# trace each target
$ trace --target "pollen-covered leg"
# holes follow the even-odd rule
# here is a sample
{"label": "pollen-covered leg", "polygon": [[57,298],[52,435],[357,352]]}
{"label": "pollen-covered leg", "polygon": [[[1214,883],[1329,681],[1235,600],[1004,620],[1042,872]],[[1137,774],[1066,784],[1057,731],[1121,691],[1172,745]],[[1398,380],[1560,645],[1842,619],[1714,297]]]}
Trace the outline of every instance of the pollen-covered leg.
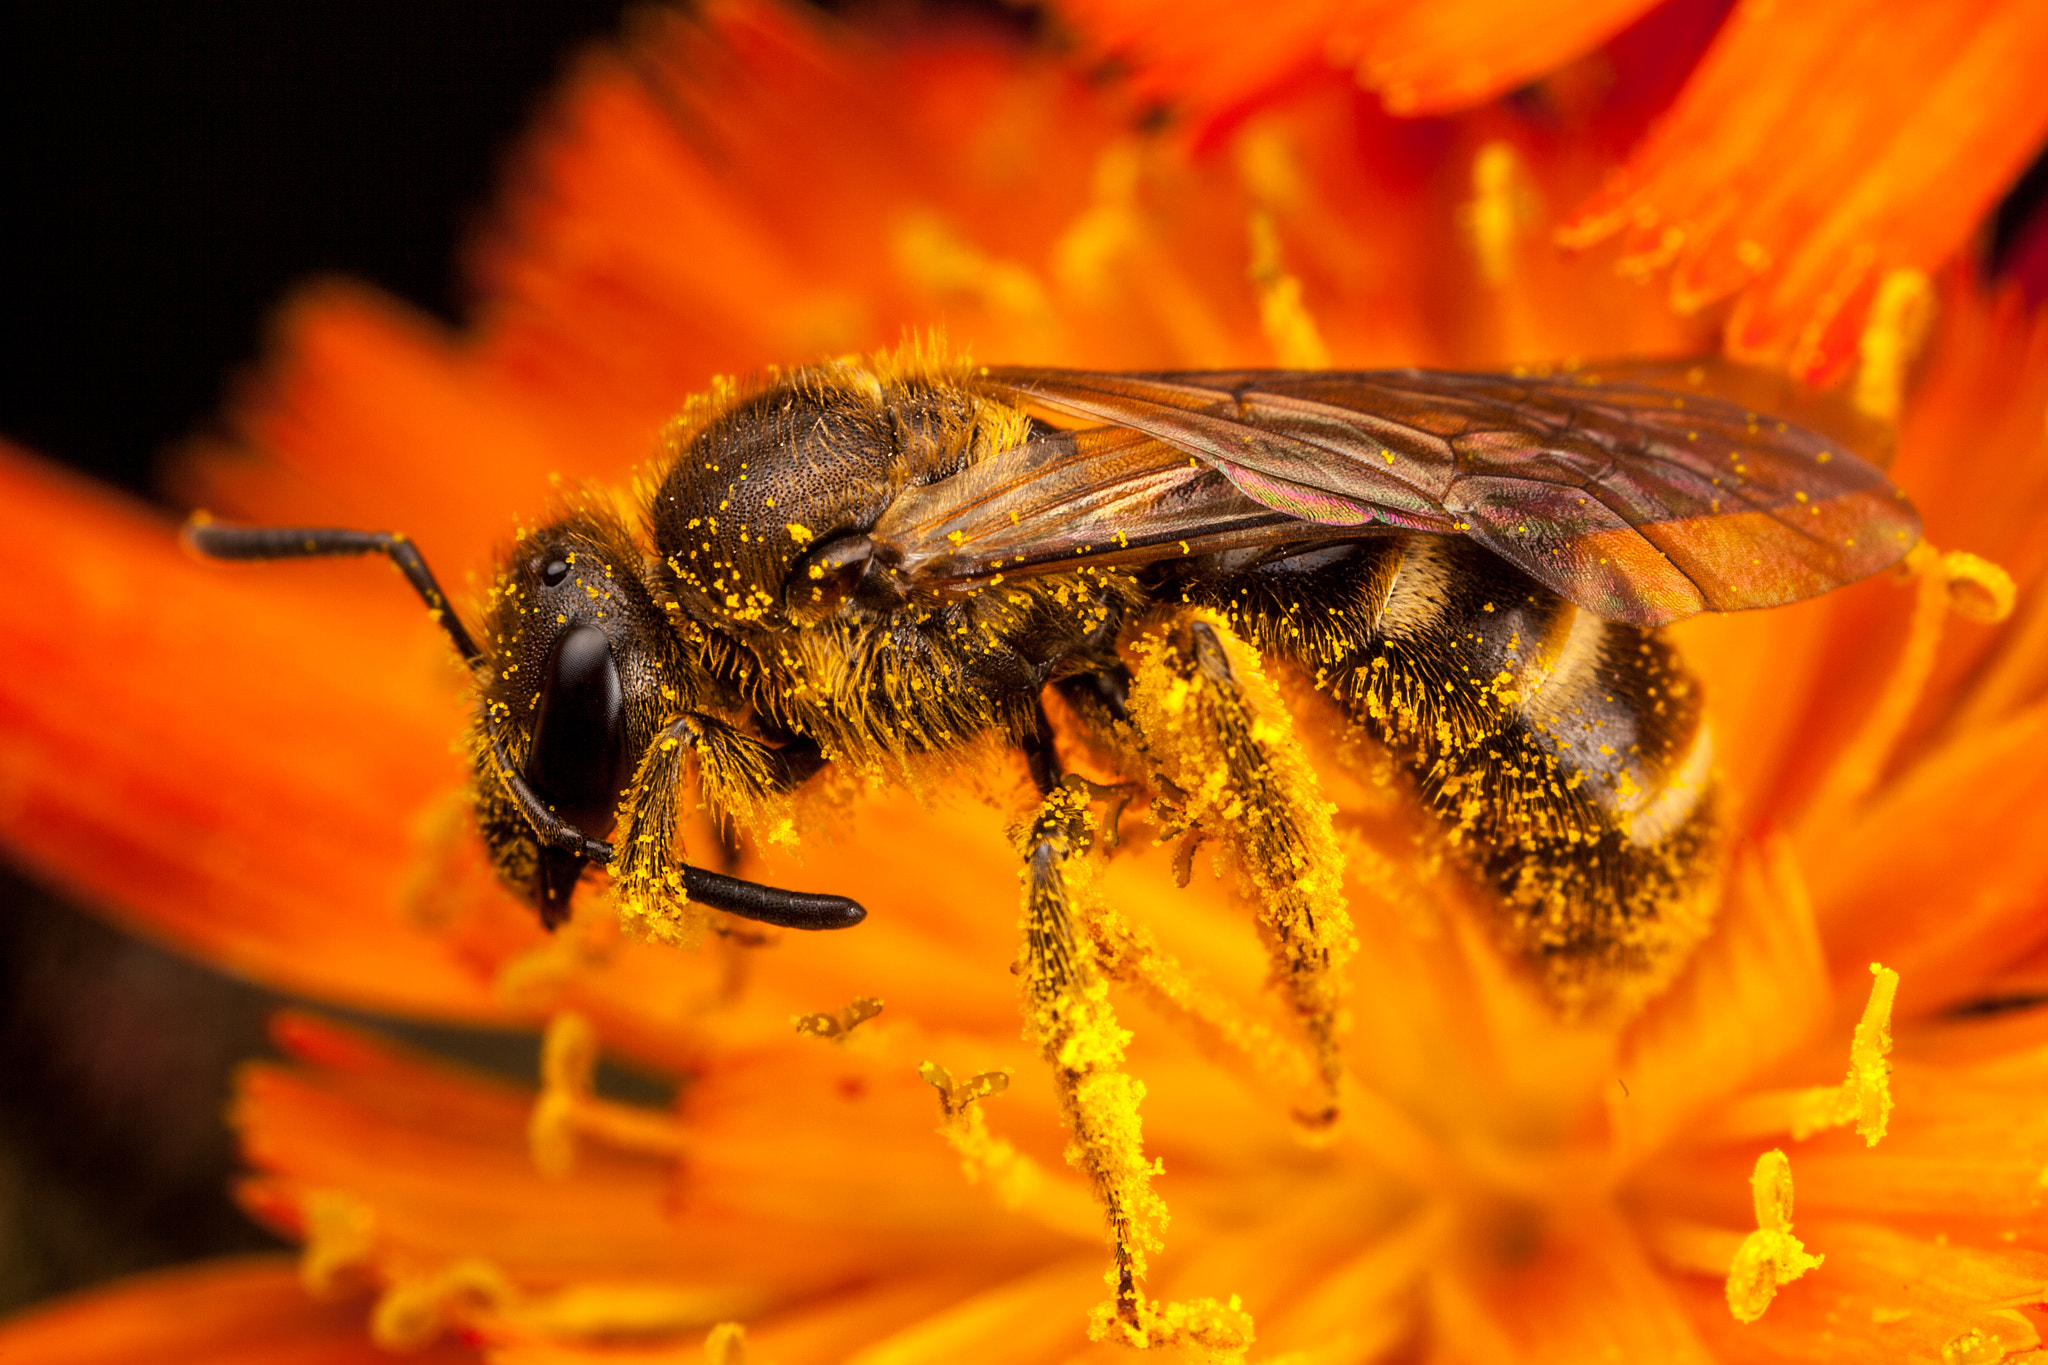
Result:
{"label": "pollen-covered leg", "polygon": [[1144,1086],[1121,1069],[1129,1034],[1117,1024],[1091,940],[1084,854],[1090,839],[1087,800],[1083,793],[1061,785],[1048,793],[1024,833],[1024,973],[1029,1035],[1052,1066],[1063,1115],[1071,1134],[1066,1160],[1089,1179],[1108,1219],[1114,1301],[1099,1313],[1104,1330],[1142,1333],[1146,1307],[1141,1290],[1148,1252],[1158,1249],[1167,1209],[1149,1184],[1156,1167],[1143,1155],[1139,1108]]}
{"label": "pollen-covered leg", "polygon": [[1207,612],[1193,612],[1138,641],[1132,713],[1162,777],[1186,794],[1182,814],[1189,830],[1219,842],[1239,869],[1241,890],[1258,904],[1258,926],[1273,963],[1273,983],[1284,995],[1313,1049],[1321,1100],[1301,1119],[1319,1127],[1336,1121],[1342,1070],[1341,1041],[1346,1028],[1344,968],[1356,945],[1342,890],[1343,860],[1327,805],[1293,731],[1289,713],[1262,675],[1256,655]]}
{"label": "pollen-covered leg", "polygon": [[845,898],[782,891],[688,866],[682,844],[680,798],[693,756],[704,803],[716,818],[767,831],[767,838],[790,837],[785,793],[816,769],[815,751],[806,746],[776,749],[711,716],[692,713],[668,721],[649,746],[622,801],[612,869],[617,907],[626,929],[658,941],[680,945],[694,941],[703,926],[689,906],[693,904],[788,928],[813,929],[848,927],[864,917],[863,909]]}

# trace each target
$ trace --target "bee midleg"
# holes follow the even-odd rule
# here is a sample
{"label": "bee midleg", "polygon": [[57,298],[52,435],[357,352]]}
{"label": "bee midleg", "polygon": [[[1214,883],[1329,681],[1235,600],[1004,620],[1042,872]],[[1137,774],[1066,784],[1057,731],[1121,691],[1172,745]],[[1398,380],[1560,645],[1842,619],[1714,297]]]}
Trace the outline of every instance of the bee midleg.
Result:
{"label": "bee midleg", "polygon": [[689,779],[689,758],[694,756],[702,802],[719,828],[756,828],[781,817],[785,793],[818,768],[814,747],[799,743],[781,751],[714,716],[686,713],[668,720],[650,742],[622,799],[612,870],[619,908],[629,927],[664,942],[690,939],[684,906],[693,898],[719,909],[731,909],[713,889],[724,885],[688,866],[681,836],[682,794]]}
{"label": "bee midleg", "polygon": [[1066,1154],[1068,1163],[1087,1176],[1106,1215],[1115,1286],[1115,1318],[1135,1329],[1145,1308],[1141,1292],[1149,1252],[1158,1249],[1167,1211],[1150,1184],[1154,1166],[1143,1154],[1139,1106],[1144,1087],[1122,1069],[1125,1040],[1106,995],[1094,945],[1096,911],[1089,888],[1085,855],[1090,841],[1088,796],[1081,790],[1055,784],[1024,828],[1023,978],[1029,1034],[1053,1069],[1063,1117],[1072,1135]]}
{"label": "bee midleg", "polygon": [[1343,859],[1330,814],[1283,703],[1263,677],[1256,654],[1213,613],[1193,609],[1139,640],[1131,709],[1161,775],[1187,794],[1184,818],[1219,842],[1240,868],[1240,889],[1258,905],[1258,928],[1272,961],[1272,981],[1286,999],[1313,1049],[1321,1096],[1318,1108],[1297,1117],[1318,1127],[1335,1121],[1343,1066],[1341,1045],[1347,1027],[1344,967],[1355,947],[1343,890]]}

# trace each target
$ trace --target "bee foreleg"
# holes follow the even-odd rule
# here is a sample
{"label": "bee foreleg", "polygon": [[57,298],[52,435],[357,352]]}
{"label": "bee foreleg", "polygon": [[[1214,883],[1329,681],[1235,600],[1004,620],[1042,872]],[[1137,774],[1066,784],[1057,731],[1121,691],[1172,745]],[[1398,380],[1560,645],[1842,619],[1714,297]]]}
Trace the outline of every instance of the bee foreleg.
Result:
{"label": "bee foreleg", "polygon": [[1072,1137],[1066,1152],[1067,1162],[1088,1177],[1105,1212],[1113,1261],[1114,1319],[1137,1330],[1146,1311],[1141,1289],[1148,1253],[1158,1248],[1167,1210],[1149,1183],[1156,1167],[1143,1154],[1139,1107],[1144,1088],[1122,1069],[1126,1038],[1109,1004],[1092,942],[1097,925],[1075,925],[1076,911],[1091,919],[1099,915],[1088,889],[1085,854],[1090,838],[1086,793],[1060,785],[1047,793],[1025,830],[1022,847],[1026,863],[1023,915],[1024,979],[1029,1034],[1053,1069],[1063,1115]]}
{"label": "bee foreleg", "polygon": [[696,935],[686,907],[691,901],[736,916],[788,928],[809,930],[849,927],[865,917],[865,909],[847,898],[785,891],[686,864],[681,837],[680,795],[688,779],[689,758],[694,756],[704,804],[722,824],[753,823],[772,814],[787,822],[787,816],[776,809],[788,788],[816,767],[803,765],[801,745],[794,759],[714,717],[690,712],[670,720],[650,743],[622,800],[612,871],[618,910],[627,927],[661,942],[688,942]]}
{"label": "bee foreleg", "polygon": [[495,714],[486,727],[493,764],[503,787],[530,826],[540,844],[563,850],[602,866],[610,863],[614,852],[611,845],[590,837],[564,819],[537,794],[526,780],[519,766],[513,763],[505,747]]}
{"label": "bee foreleg", "polygon": [[1263,675],[1256,652],[1233,636],[1219,618],[1197,611],[1143,637],[1133,646],[1139,658],[1131,698],[1132,713],[1161,778],[1182,796],[1171,834],[1213,838],[1238,867],[1240,890],[1258,906],[1258,928],[1273,963],[1272,977],[1312,1045],[1322,1096],[1320,1106],[1298,1116],[1319,1127],[1335,1121],[1343,1067],[1341,1043],[1346,1026],[1344,965],[1356,946],[1343,894],[1343,859],[1330,814],[1284,704]]}

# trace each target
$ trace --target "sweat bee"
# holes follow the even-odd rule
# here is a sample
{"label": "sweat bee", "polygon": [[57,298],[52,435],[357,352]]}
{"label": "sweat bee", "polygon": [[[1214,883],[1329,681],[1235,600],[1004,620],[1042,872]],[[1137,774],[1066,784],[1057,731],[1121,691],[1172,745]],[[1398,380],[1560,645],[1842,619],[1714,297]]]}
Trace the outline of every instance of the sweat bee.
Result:
{"label": "sweat bee", "polygon": [[[1108,373],[942,361],[912,350],[789,370],[699,397],[673,423],[637,529],[603,506],[576,507],[523,534],[504,560],[478,635],[471,635],[411,543],[397,533],[190,525],[196,549],[229,560],[383,552],[407,575],[474,673],[475,815],[498,874],[554,928],[588,865],[608,866],[623,902],[664,911],[688,902],[789,929],[847,928],[865,915],[850,899],[779,890],[684,863],[677,828],[692,801],[741,824],[834,763],[871,770],[993,739],[1016,748],[1049,798],[1065,774],[1043,699],[1050,693],[1101,749],[1143,766],[1153,737],[1132,700],[1135,667],[1172,670],[1211,689],[1215,761],[1270,889],[1298,876],[1300,814],[1264,773],[1252,705],[1231,674],[1230,649],[1247,647],[1326,691],[1350,725],[1383,748],[1443,834],[1453,862],[1497,900],[1500,939],[1561,994],[1592,973],[1655,972],[1699,927],[1688,907],[1714,860],[1713,756],[1697,686],[1658,628],[1694,613],[1779,606],[1894,564],[1918,538],[1917,516],[1879,470],[1833,440],[1723,399],[1667,387],[1658,365],[1520,375],[1420,371]],[[1056,821],[1025,840],[1033,883],[1055,900]],[[1136,662],[1131,639],[1142,626],[1168,643]],[[1174,784],[1157,768],[1129,775],[1156,793]]]}

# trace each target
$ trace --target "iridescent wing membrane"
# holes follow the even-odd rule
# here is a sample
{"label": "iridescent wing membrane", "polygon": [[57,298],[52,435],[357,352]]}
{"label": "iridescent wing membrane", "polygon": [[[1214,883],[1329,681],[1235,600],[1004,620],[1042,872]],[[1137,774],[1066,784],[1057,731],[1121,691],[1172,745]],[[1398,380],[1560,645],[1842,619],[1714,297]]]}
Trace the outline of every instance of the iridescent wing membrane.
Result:
{"label": "iridescent wing membrane", "polygon": [[1386,528],[1467,535],[1560,595],[1608,619],[1652,627],[1696,613],[1782,605],[1855,580],[1896,562],[1919,538],[1918,517],[1877,467],[1814,432],[1703,394],[1578,371],[1538,377],[1421,371],[1331,372],[1253,371],[1127,375],[1000,366],[983,372],[985,388],[1035,412],[1101,426],[1047,434],[898,500],[874,529],[913,586],[943,589],[1087,560],[1146,561],[1229,548],[1339,539]]}

